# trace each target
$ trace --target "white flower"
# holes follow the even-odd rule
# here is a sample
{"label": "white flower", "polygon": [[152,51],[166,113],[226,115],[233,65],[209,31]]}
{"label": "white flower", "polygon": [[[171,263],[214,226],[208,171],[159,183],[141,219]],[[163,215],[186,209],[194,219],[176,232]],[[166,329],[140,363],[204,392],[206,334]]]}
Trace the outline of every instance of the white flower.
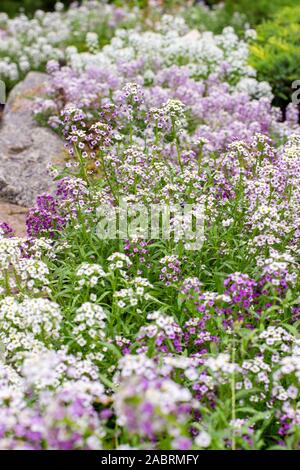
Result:
{"label": "white flower", "polygon": [[197,447],[204,448],[206,448],[210,446],[211,440],[211,436],[205,431],[201,431],[195,439],[195,443]]}

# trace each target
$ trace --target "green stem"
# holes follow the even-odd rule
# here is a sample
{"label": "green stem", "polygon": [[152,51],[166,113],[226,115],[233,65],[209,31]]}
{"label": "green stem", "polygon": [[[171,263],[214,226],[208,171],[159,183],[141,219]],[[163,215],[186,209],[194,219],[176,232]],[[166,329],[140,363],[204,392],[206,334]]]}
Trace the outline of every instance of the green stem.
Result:
{"label": "green stem", "polygon": [[[236,396],[235,389],[236,385],[235,380],[235,372],[233,371],[231,379],[231,418],[234,428],[234,423],[236,419]],[[234,365],[235,363],[235,356],[236,352],[235,343],[235,331],[233,332],[232,351],[232,356],[231,361]],[[232,440],[232,450],[236,450],[236,441],[235,436],[234,429],[233,427]]]}

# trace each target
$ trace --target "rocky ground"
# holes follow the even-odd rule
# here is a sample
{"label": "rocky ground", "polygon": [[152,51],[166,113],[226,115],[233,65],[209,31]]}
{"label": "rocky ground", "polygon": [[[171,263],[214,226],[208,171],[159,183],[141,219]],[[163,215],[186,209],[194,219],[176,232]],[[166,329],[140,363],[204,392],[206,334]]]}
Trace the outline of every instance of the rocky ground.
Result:
{"label": "rocky ground", "polygon": [[34,98],[44,95],[47,84],[47,75],[42,73],[30,72],[23,82],[19,83],[11,92],[4,109],[0,109],[0,220],[10,223],[19,235],[26,233],[24,224],[26,208],[32,206],[38,194],[51,191],[52,183],[46,171],[48,161],[58,163],[63,160],[64,148],[61,139],[51,130],[39,126],[36,122],[33,115]]}
{"label": "rocky ground", "polygon": [[27,208],[4,202],[0,201],[0,221],[5,221],[14,229],[17,236],[23,236],[26,234],[25,225],[25,220],[26,216]]}

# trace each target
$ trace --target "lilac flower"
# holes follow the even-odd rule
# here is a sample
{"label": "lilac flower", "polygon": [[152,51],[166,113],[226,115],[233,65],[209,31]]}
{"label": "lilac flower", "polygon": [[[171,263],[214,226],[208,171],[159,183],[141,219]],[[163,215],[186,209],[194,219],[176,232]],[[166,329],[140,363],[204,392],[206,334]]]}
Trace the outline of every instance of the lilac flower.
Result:
{"label": "lilac flower", "polygon": [[36,236],[40,235],[44,233],[48,233],[52,238],[58,230],[59,231],[66,223],[65,218],[60,215],[58,211],[58,206],[57,202],[53,196],[45,194],[38,197],[36,202],[36,206],[30,209],[27,216],[26,221],[27,232],[29,236]]}
{"label": "lilac flower", "polygon": [[4,237],[4,236],[8,237],[12,237],[14,233],[14,230],[5,222],[1,222],[0,220],[0,237]]}

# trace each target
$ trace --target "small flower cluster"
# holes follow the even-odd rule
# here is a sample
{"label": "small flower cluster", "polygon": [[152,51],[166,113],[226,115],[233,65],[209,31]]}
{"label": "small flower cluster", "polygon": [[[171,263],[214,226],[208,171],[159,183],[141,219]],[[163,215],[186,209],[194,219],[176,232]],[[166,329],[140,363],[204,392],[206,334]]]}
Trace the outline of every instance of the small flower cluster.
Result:
{"label": "small flower cluster", "polygon": [[86,352],[89,348],[92,351],[97,348],[97,342],[105,337],[105,324],[106,314],[103,308],[99,305],[88,302],[86,302],[77,310],[73,320],[74,326],[72,330],[72,335],[74,335],[75,341],[80,347],[85,349]]}
{"label": "small flower cluster", "polygon": [[136,277],[131,281],[129,281],[129,287],[120,290],[115,292],[115,297],[117,302],[117,306],[122,309],[130,307],[134,307],[138,306],[139,302],[143,300],[148,300],[152,297],[147,291],[148,287],[150,289],[154,286],[145,278],[140,277]]}
{"label": "small flower cluster", "polygon": [[41,10],[37,10],[32,18],[28,17],[23,13],[11,20],[6,13],[1,13],[0,26],[1,45],[0,78],[13,83],[20,80],[29,70],[40,70],[50,59],[52,63],[63,60],[68,56],[69,44],[76,43],[85,45],[85,41],[92,52],[97,52],[98,36],[99,32],[103,34],[103,40],[108,39],[118,25],[132,21],[134,13],[125,8],[118,8],[100,0],[85,1],[81,6],[74,4],[66,11],[62,2],[57,2],[55,12],[45,12]]}
{"label": "small flower cluster", "polygon": [[181,263],[177,256],[175,255],[169,255],[164,257],[160,260],[160,264],[164,266],[161,268],[160,279],[161,281],[165,282],[166,286],[170,286],[170,285],[178,282],[180,273],[181,273]]}
{"label": "small flower cluster", "polygon": [[117,273],[119,272],[122,276],[126,277],[126,271],[132,264],[132,263],[128,256],[123,253],[118,252],[114,252],[111,256],[108,257],[107,261],[109,262],[108,267],[111,272]]}
{"label": "small flower cluster", "polygon": [[[10,367],[1,364],[0,369],[2,383],[0,399],[1,403],[0,418],[1,428],[0,445],[2,449],[29,450],[58,449],[62,450],[81,449],[102,449],[101,441],[104,435],[103,421],[93,407],[96,402],[105,408],[109,402],[105,394],[103,386],[95,381],[87,379],[83,380],[74,378],[65,381],[59,388],[55,387],[55,380],[47,381],[45,373],[49,376],[54,373],[50,368],[54,365],[53,358],[43,355],[41,366],[29,359],[18,375]],[[32,385],[36,378],[38,387],[33,390]],[[28,396],[32,396],[34,391],[35,400],[28,400]],[[31,365],[33,376],[30,370]],[[51,384],[51,388],[47,387]]]}
{"label": "small flower cluster", "polygon": [[0,222],[0,237],[2,238],[6,236],[7,237],[11,237],[14,233],[13,229],[5,222]]}
{"label": "small flower cluster", "polygon": [[115,407],[118,418],[118,424],[125,426],[130,434],[137,434],[144,437],[149,444],[160,436],[166,433],[172,441],[186,436],[186,428],[189,414],[196,405],[192,401],[192,397],[189,391],[167,377],[156,377],[155,364],[144,356],[132,356],[128,355],[124,357],[119,365],[122,371],[121,380],[118,391],[115,396]]}
{"label": "small flower cluster", "polygon": [[78,286],[74,290],[80,290],[85,287],[92,288],[96,287],[98,283],[104,279],[107,275],[101,266],[97,264],[84,263],[80,265],[76,272],[76,276],[78,279]]}
{"label": "small flower cluster", "polygon": [[49,293],[49,267],[40,259],[42,251],[49,249],[49,243],[41,241],[31,245],[31,255],[29,258],[27,249],[30,244],[26,243],[23,239],[12,237],[10,238],[0,238],[0,265],[1,269],[0,276],[0,295],[21,292],[25,294],[38,295],[42,292]]}
{"label": "small flower cluster", "polygon": [[0,316],[2,324],[2,329],[8,337],[16,331],[21,331],[30,332],[38,339],[42,339],[46,341],[50,339],[55,339],[59,338],[60,330],[60,324],[62,320],[62,315],[57,304],[46,299],[39,298],[35,299],[26,298],[20,304],[12,297],[7,297],[0,302]]}

